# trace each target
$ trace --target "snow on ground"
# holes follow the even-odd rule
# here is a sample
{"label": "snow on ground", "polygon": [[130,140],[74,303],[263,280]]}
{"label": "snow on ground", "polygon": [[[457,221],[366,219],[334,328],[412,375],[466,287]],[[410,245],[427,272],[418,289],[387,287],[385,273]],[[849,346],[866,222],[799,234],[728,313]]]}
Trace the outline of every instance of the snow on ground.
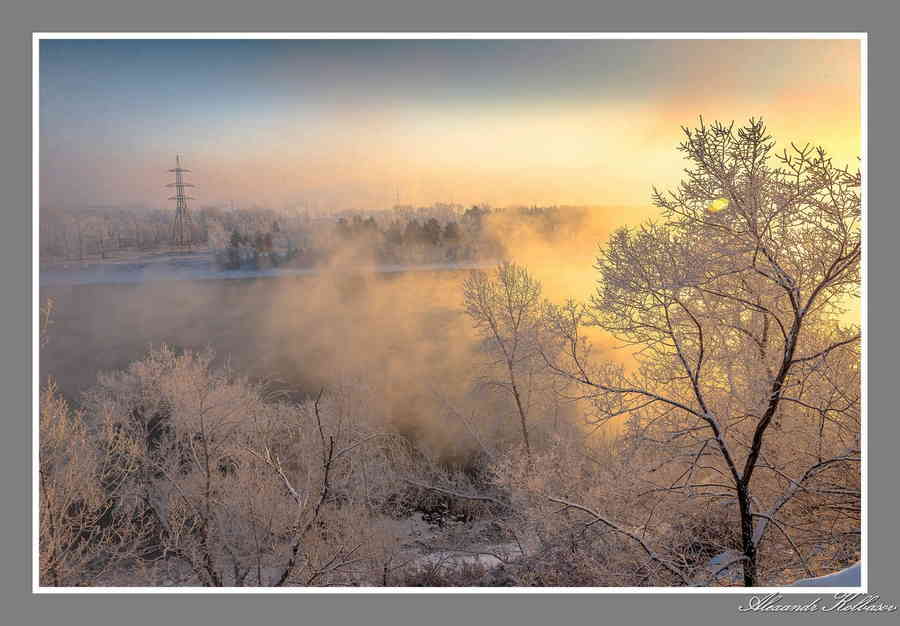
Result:
{"label": "snow on ground", "polygon": [[[860,563],[840,571],[820,577],[803,579],[797,581],[787,586],[816,587],[857,587],[861,585]],[[732,550],[728,550],[712,558],[706,565],[710,576],[714,576],[718,573],[718,580],[726,580],[734,584],[739,583],[742,578],[740,563],[736,562],[740,556],[739,552]],[[735,563],[732,567],[723,569],[728,563]]]}
{"label": "snow on ground", "polygon": [[817,587],[856,587],[861,586],[861,567],[858,562],[852,566],[829,575],[814,578],[802,579],[794,583],[790,586]]}

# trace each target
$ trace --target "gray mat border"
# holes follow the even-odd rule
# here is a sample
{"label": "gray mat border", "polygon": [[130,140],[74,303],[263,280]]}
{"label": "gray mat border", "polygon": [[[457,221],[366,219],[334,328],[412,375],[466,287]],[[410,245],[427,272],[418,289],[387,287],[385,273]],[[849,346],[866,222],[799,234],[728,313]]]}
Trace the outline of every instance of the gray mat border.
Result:
{"label": "gray mat border", "polygon": [[31,32],[36,31],[552,31],[832,31],[869,33],[869,64],[868,315],[867,321],[869,446],[869,590],[900,604],[900,590],[893,564],[900,562],[900,544],[891,534],[897,514],[896,468],[900,426],[889,392],[896,383],[897,336],[888,325],[897,304],[896,286],[898,211],[890,187],[898,168],[888,146],[898,146],[898,124],[888,116],[897,108],[898,3],[760,0],[725,3],[714,0],[655,2],[636,0],[609,5],[584,0],[541,2],[530,0],[417,2],[413,0],[331,1],[319,4],[256,0],[252,2],[163,0],[128,4],[108,0],[36,1],[4,7],[0,34],[0,66],[3,78],[0,111],[0,189],[4,189],[0,206],[0,385],[3,436],[0,440],[0,481],[4,503],[0,510],[0,599],[0,622],[12,624],[245,624],[262,623],[359,624],[501,624],[690,623],[694,624],[779,623],[795,619],[840,624],[869,619],[891,624],[896,616],[766,615],[737,614],[743,596],[628,595],[618,594],[562,596],[558,595],[280,595],[227,596],[209,595],[31,595],[31,337],[32,319],[31,228]]}

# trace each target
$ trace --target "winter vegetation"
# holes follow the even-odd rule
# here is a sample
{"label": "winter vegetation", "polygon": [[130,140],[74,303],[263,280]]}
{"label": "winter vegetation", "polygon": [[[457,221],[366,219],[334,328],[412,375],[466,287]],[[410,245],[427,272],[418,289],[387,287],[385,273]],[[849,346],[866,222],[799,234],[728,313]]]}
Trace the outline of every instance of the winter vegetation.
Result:
{"label": "winter vegetation", "polygon": [[[596,249],[591,298],[558,298],[566,272],[528,265],[544,261],[516,246],[510,224],[525,224],[542,239],[583,224],[561,209],[467,210],[454,220],[344,216],[325,222],[267,214],[252,224],[246,212],[208,212],[198,223],[198,239],[217,249],[274,251],[281,233],[293,243],[291,262],[330,258],[422,262],[483,257],[504,259],[494,267],[472,270],[446,297],[467,324],[449,344],[418,337],[389,315],[407,305],[390,296],[372,296],[372,317],[348,310],[324,288],[304,293],[301,305],[274,307],[272,314],[293,315],[316,300],[328,314],[296,339],[318,347],[303,357],[303,367],[321,371],[315,385],[297,394],[239,371],[211,352],[159,345],[121,371],[105,372],[77,399],[63,397],[51,375],[40,392],[39,579],[45,586],[548,586],[579,587],[784,586],[792,584],[859,584],[861,488],[860,326],[845,315],[859,297],[861,241],[860,174],[834,164],[823,149],[790,144],[780,152],[760,119],[741,125],[714,123],[684,129],[685,178],[677,189],[655,191],[656,219],[612,232]],[[108,253],[116,239],[104,218],[42,217],[42,253],[56,258]],[[127,245],[165,245],[164,227],[154,240],[148,214],[131,222]],[[41,313],[41,344],[57,341],[52,301]],[[385,351],[359,351],[368,335],[384,337]],[[632,356],[618,359],[608,347],[614,342]]]}
{"label": "winter vegetation", "polygon": [[[218,269],[233,270],[278,267],[312,268],[324,266],[338,259],[358,265],[416,265],[498,260],[508,254],[503,230],[511,223],[529,225],[535,232],[550,236],[564,228],[575,228],[585,217],[585,207],[514,207],[506,209],[477,205],[469,207],[439,203],[428,207],[396,206],[388,210],[362,210],[323,215],[299,209],[277,211],[256,207],[235,210],[207,206],[193,212],[190,252],[210,252]],[[176,247],[173,237],[173,212],[142,208],[126,209],[101,207],[58,210],[44,208],[41,213],[40,259],[44,267],[135,258],[148,254],[185,253],[185,249]]]}

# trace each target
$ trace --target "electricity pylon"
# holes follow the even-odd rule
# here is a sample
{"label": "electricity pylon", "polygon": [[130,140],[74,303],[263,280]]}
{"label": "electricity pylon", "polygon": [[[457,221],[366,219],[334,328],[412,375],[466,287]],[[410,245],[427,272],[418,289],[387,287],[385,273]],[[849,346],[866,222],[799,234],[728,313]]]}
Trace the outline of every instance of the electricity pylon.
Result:
{"label": "electricity pylon", "polygon": [[173,241],[176,246],[185,246],[190,248],[192,241],[192,220],[187,201],[194,198],[185,195],[185,187],[194,187],[194,185],[183,181],[183,173],[191,171],[181,167],[180,155],[176,155],[176,168],[167,171],[175,173],[175,182],[166,186],[170,188],[175,187],[175,195],[168,200],[176,200],[176,208],[173,226]]}

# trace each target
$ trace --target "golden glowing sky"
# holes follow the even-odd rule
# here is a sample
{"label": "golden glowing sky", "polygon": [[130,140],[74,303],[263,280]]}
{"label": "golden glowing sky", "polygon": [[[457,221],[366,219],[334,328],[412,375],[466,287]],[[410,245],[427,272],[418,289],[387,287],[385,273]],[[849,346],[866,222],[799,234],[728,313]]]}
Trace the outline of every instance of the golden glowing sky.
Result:
{"label": "golden glowing sky", "polygon": [[40,130],[41,204],[49,208],[87,205],[168,207],[165,172],[179,150],[193,171],[197,203],[332,208],[385,208],[400,200],[404,203],[574,204],[647,206],[651,187],[676,185],[684,165],[676,149],[682,125],[693,125],[698,118],[742,121],[760,115],[778,140],[824,144],[840,163],[854,163],[860,152],[860,43],[840,40],[642,41],[74,41],[50,40],[41,43]]}

